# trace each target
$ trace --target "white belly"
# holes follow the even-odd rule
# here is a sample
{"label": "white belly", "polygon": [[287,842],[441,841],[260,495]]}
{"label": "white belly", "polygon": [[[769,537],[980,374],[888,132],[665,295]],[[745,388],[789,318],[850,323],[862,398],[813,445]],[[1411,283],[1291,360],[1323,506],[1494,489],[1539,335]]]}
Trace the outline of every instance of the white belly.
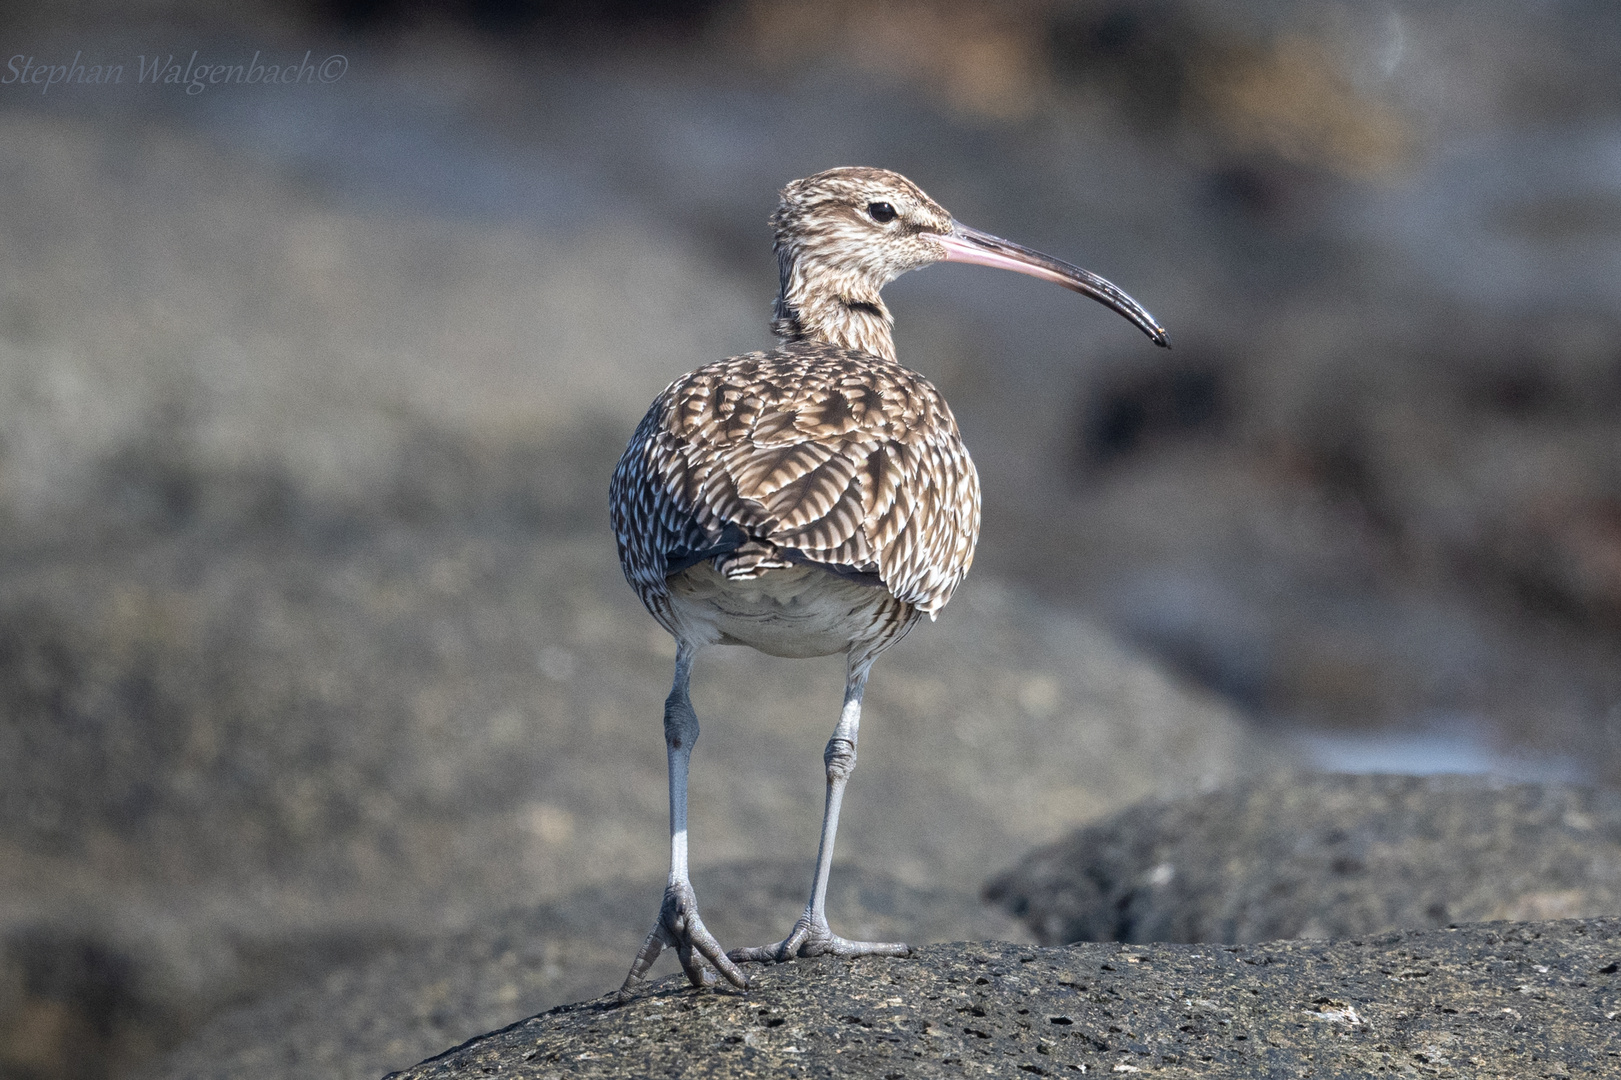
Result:
{"label": "white belly", "polygon": [[853,582],[811,565],[771,570],[754,579],[728,580],[706,560],[669,579],[671,604],[683,635],[695,644],[742,644],[774,656],[801,658],[833,654],[903,631],[914,616],[884,588]]}

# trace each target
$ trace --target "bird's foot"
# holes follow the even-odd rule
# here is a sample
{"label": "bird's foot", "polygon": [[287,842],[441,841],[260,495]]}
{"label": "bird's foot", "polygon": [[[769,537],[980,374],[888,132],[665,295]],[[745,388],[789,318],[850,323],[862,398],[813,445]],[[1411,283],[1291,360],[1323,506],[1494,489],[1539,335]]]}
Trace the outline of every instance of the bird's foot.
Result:
{"label": "bird's foot", "polygon": [[872,955],[898,957],[908,957],[913,951],[909,945],[902,943],[852,941],[833,934],[825,918],[814,918],[808,912],[801,915],[786,938],[772,945],[735,949],[726,954],[730,960],[738,962],[782,962],[797,957],[810,957],[826,955],[849,957]]}
{"label": "bird's foot", "polygon": [[681,880],[668,884],[656,922],[638,954],[618,994],[619,1000],[626,1001],[645,980],[645,974],[665,947],[676,949],[684,972],[695,987],[714,986],[721,976],[740,989],[748,989],[748,979],[723,950],[699,917],[695,893],[689,881]]}

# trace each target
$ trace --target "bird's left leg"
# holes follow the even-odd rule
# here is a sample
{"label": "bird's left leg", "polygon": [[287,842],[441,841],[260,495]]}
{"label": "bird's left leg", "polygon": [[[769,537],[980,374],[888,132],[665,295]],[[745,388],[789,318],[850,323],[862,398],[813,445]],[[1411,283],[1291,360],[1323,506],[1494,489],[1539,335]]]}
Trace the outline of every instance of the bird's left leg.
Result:
{"label": "bird's left leg", "polygon": [[727,953],[731,960],[743,962],[766,962],[821,955],[854,956],[866,955],[907,956],[913,950],[904,943],[850,941],[832,933],[825,912],[825,900],[844,788],[857,761],[857,743],[862,697],[873,657],[851,655],[842,714],[824,753],[827,782],[826,801],[817,863],[809,902],[787,937],[774,945],[736,949]]}

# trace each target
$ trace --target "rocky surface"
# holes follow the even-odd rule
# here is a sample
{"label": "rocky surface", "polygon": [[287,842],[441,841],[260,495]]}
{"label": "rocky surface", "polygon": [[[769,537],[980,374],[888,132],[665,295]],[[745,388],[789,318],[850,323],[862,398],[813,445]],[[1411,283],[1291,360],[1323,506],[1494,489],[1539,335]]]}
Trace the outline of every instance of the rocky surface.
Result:
{"label": "rocky surface", "polygon": [[825,1076],[884,1078],[983,1075],[1077,1076],[1144,1073],[1172,1077],[1357,1077],[1386,1074],[1476,1078],[1614,1076],[1621,1066],[1621,920],[1597,919],[1406,931],[1341,942],[1288,942],[1246,946],[1085,944],[1053,949],[991,944],[931,946],[907,960],[816,960],[762,969],[749,993],[695,993],[672,978],[625,1006],[604,999],[561,1008],[461,1045],[398,1075],[413,1080],[444,1077]]}
{"label": "rocky surface", "polygon": [[1176,801],[1145,803],[1031,853],[987,886],[986,895],[1023,919],[1043,944],[1088,941],[1251,942],[1289,938],[1342,938],[1463,922],[1621,915],[1621,799],[1612,793],[1565,785],[1508,784],[1479,778],[1288,774],[1244,781],[1229,788]]}
{"label": "rocky surface", "polygon": [[[6,729],[18,771],[8,788],[0,1012],[7,1053],[29,1046],[27,1062],[71,1058],[81,1028],[115,1060],[171,1045],[209,1013],[394,941],[473,925],[496,912],[623,874],[661,876],[667,856],[666,784],[658,720],[670,655],[623,586],[606,537],[547,536],[520,529],[492,538],[432,529],[400,529],[327,547],[283,540],[223,547],[185,537],[143,547],[122,564],[57,557],[5,586],[7,691],[20,722]],[[1195,788],[1232,776],[1251,752],[1239,725],[1220,708],[1185,693],[1091,627],[1049,614],[981,577],[953,604],[953,621],[922,628],[890,653],[870,690],[861,761],[847,800],[839,850],[911,884],[976,893],[985,865],[1149,792]],[[842,675],[834,662],[789,663],[723,650],[701,663],[693,692],[704,722],[692,776],[692,848],[698,861],[769,855],[812,862],[822,798],[821,749],[836,713]],[[40,1027],[41,1009],[66,1021]]]}
{"label": "rocky surface", "polygon": [[[902,167],[966,220],[1088,263],[1132,290],[1174,329],[1170,358],[1099,306],[1013,276],[942,267],[895,284],[899,349],[952,400],[986,481],[985,533],[974,578],[938,625],[922,627],[879,665],[840,849],[915,886],[973,890],[988,868],[1143,796],[1199,790],[1261,760],[1229,708],[1178,685],[1059,604],[1089,608],[1241,707],[1276,720],[1415,725],[1440,712],[1573,755],[1597,777],[1615,774],[1618,361],[1607,262],[1616,250],[1613,138],[1613,3],[1457,4],[1400,12],[1170,2],[1150,20],[1126,5],[930,5],[915,27],[866,4],[805,4],[690,5],[684,32],[612,27],[613,45],[404,25],[370,37],[279,5],[89,1],[0,11],[0,27],[39,54],[132,56],[147,48],[344,52],[353,64],[340,82],[267,93],[148,87],[0,87],[0,761],[0,1067],[35,1077],[99,1077],[169,1046],[213,1012],[404,940],[447,933],[663,862],[664,778],[657,723],[670,658],[613,567],[601,500],[623,435],[669,377],[716,356],[764,345],[774,270],[764,223],[777,185],[838,161]],[[820,797],[819,753],[837,706],[837,667],[718,653],[699,669],[693,851],[699,860],[810,855]],[[1459,295],[1458,274],[1532,266]],[[306,5],[401,18],[416,5]]]}
{"label": "rocky surface", "polygon": [[[1559,750],[1600,781],[1618,758],[1608,717],[1621,697],[1615,427],[1621,383],[1611,279],[1616,260],[1616,7],[1601,0],[1447,3],[1399,13],[1327,3],[1219,5],[1173,0],[1146,17],[1131,4],[1038,1],[1005,10],[932,2],[919,40],[864,4],[680,4],[687,32],[609,33],[625,51],[562,48],[544,19],[511,47],[419,30],[407,4],[366,5],[394,34],[358,40],[251,5],[155,0],[140,10],[188,22],[211,10],[220,50],[326,43],[354,59],[344,81],[295,95],[7,91],[3,207],[8,276],[0,293],[0,420],[7,438],[0,504],[28,516],[81,493],[82,467],[171,415],[222,459],[291,461],[301,475],[349,492],[374,483],[417,419],[500,438],[589,416],[631,419],[674,372],[760,342],[774,272],[762,225],[777,184],[835,161],[885,161],[910,171],[961,218],[1091,262],[1137,293],[1177,332],[1174,357],[1153,349],[1107,312],[1032,283],[955,267],[907,277],[893,289],[901,352],[939,382],[971,437],[988,498],[982,565],[1084,606],[1246,707],[1288,722],[1412,728],[1446,715],[1487,723],[1500,744]],[[141,38],[117,6],[89,0],[2,15],[41,50],[126,52]],[[908,44],[931,38],[987,42],[971,56]]]}
{"label": "rocky surface", "polygon": [[[525,1031],[520,1074],[646,1075],[681,1066],[681,1053],[716,1061],[705,1039],[758,1051],[730,1064],[765,1074],[795,1061],[807,1076],[827,1065],[843,1075],[918,1075],[966,1061],[999,1061],[1028,1070],[1125,1065],[1139,1069],[1283,1070],[1275,1075],[1336,1075],[1369,1066],[1431,1063],[1469,1075],[1512,1075],[1540,1055],[1604,1076],[1613,1039],[1590,1013],[1598,999],[1571,990],[1585,972],[1597,997],[1613,1002],[1621,981],[1592,974],[1617,959],[1617,918],[1546,923],[1551,916],[1605,916],[1621,911],[1621,797],[1566,785],[1512,785],[1473,778],[1274,774],[1175,801],[1151,801],[1033,852],[986,891],[1009,911],[1000,925],[966,895],[903,886],[889,877],[842,867],[833,878],[834,923],[861,936],[1005,941],[1011,928],[1042,941],[1205,942],[1198,950],[1023,950],[1012,967],[1002,944],[927,951],[918,965],[856,965],[862,988],[836,992],[832,966],[809,965],[801,982],[771,972],[743,1005],[726,1004],[726,994],[686,996],[676,980],[649,994],[703,1029],[647,1033],[637,1015],[576,1006],[439,1061],[434,1075],[509,1066],[512,1032]],[[637,887],[601,887],[455,935],[408,945],[221,1018],[163,1065],[160,1075],[186,1080],[220,1077],[365,1077],[539,1007],[595,995],[619,982],[659,889],[653,880]],[[707,920],[726,945],[773,938],[801,906],[806,867],[786,863],[719,866],[696,877]],[[1488,1008],[1487,997],[1540,992],[1531,941],[1537,949],[1578,950],[1584,959],[1559,961],[1564,997],[1529,1018],[1517,997]],[[1500,1074],[1472,1070],[1497,1054],[1487,1034],[1513,1008],[1520,1042]],[[815,1032],[831,1024],[842,1057],[817,1057]],[[975,954],[991,983],[952,986]],[[1524,920],[1429,934],[1414,930],[1489,919]],[[954,994],[955,1026],[942,1020],[942,985]],[[1086,1005],[1088,1015],[1049,1006],[1051,994]],[[898,999],[907,1003],[880,1024],[872,1011]],[[1018,1015],[1020,993],[1049,1003]],[[1287,937],[1338,940],[1319,945],[1278,944]],[[1182,1011],[1153,1001],[1170,988]],[[1576,1057],[1557,1050],[1562,1038],[1576,1039]],[[1319,979],[1314,993],[1299,1000],[1303,979]],[[1264,940],[1255,950],[1212,946]],[[1097,981],[1075,983],[1083,965]]]}
{"label": "rocky surface", "polygon": [[[494,913],[622,875],[660,876],[667,860],[667,796],[659,718],[671,651],[622,584],[608,537],[503,527],[493,538],[428,526],[349,536],[331,546],[287,533],[233,545],[186,533],[128,551],[123,562],[60,550],[0,589],[10,724],[5,758],[18,766],[0,803],[6,818],[0,1027],[43,1032],[28,1060],[68,1053],[81,1026],[121,1045],[164,1046],[219,1008],[396,939],[467,927]],[[860,766],[846,801],[840,852],[910,883],[976,893],[986,864],[1156,790],[1193,790],[1233,775],[1250,753],[1242,728],[1221,708],[1187,694],[1088,625],[1057,617],[981,576],[953,603],[952,618],[920,629],[890,653],[870,687]],[[843,685],[836,660],[794,663],[720,650],[701,661],[693,692],[705,727],[694,758],[692,840],[695,859],[814,856],[823,785],[820,757]],[[32,1019],[43,1008],[73,1021],[42,1029]],[[3,1039],[8,1052],[35,1040]]]}
{"label": "rocky surface", "polygon": [[[463,933],[395,948],[361,964],[350,965],[214,1021],[150,1075],[177,1080],[251,1076],[264,1080],[368,1080],[535,1011],[598,996],[620,984],[656,908],[664,883],[656,880],[593,886],[537,908],[503,914]],[[885,875],[838,864],[829,886],[829,917],[846,937],[923,942],[970,939],[1018,940],[1027,933],[1018,923],[968,894],[906,886]],[[727,947],[778,940],[803,908],[810,868],[802,863],[747,862],[700,868],[694,874],[706,922]],[[671,971],[674,962],[666,955],[654,971]]]}
{"label": "rocky surface", "polygon": [[[214,1012],[402,939],[441,934],[605,880],[662,875],[667,855],[667,795],[659,719],[674,651],[622,582],[605,518],[606,479],[634,421],[669,377],[718,355],[765,344],[770,252],[762,239],[759,301],[667,229],[630,230],[616,211],[503,225],[346,200],[304,176],[211,144],[179,121],[54,115],[0,110],[0,225],[7,254],[0,303],[0,752],[10,771],[0,790],[0,1068],[74,1077],[83,1062],[148,1060]],[[976,892],[986,864],[1154,792],[1190,791],[1232,777],[1256,752],[1232,711],[1180,686],[1100,630],[978,572],[942,620],[914,631],[875,670],[839,853],[916,886]],[[692,778],[694,860],[814,856],[823,785],[820,753],[838,713],[840,662],[789,662],[719,649],[700,659],[693,692],[703,726]],[[762,230],[772,187],[762,185],[752,229]]]}
{"label": "rocky surface", "polygon": [[[355,201],[155,118],[70,117],[0,110],[4,267],[0,308],[0,757],[11,769],[0,791],[0,1067],[41,1078],[106,1076],[172,1048],[209,1016],[401,941],[441,935],[602,881],[661,876],[667,858],[666,779],[659,720],[674,652],[622,582],[605,520],[606,477],[640,411],[670,376],[711,358],[764,343],[769,246],[760,301],[666,229],[630,230],[617,212],[501,225]],[[1177,685],[1104,632],[978,572],[942,620],[913,632],[876,670],[839,853],[914,886],[975,893],[988,863],[1153,792],[1190,791],[1234,776],[1256,750],[1229,708]],[[700,660],[693,691],[703,725],[692,777],[694,860],[814,857],[823,783],[820,753],[839,710],[840,666],[718,650]]]}
{"label": "rocky surface", "polygon": [[[571,232],[363,212],[170,127],[0,112],[7,271],[0,307],[0,716],[0,1010],[0,1066],[43,1077],[100,1076],[174,1046],[210,1015],[402,940],[436,936],[606,880],[662,876],[667,856],[667,795],[659,719],[674,650],[624,586],[606,524],[605,481],[635,419],[666,379],[717,354],[762,343],[765,326],[730,279],[674,241],[628,240],[610,220],[580,220]],[[1176,684],[1100,630],[979,572],[939,623],[919,628],[876,669],[839,853],[914,886],[975,893],[987,863],[1154,792],[1189,791],[1234,776],[1256,750],[1230,709]],[[703,725],[692,778],[694,860],[813,857],[822,796],[821,750],[838,712],[839,661],[791,662],[719,649],[700,660],[693,692]]]}

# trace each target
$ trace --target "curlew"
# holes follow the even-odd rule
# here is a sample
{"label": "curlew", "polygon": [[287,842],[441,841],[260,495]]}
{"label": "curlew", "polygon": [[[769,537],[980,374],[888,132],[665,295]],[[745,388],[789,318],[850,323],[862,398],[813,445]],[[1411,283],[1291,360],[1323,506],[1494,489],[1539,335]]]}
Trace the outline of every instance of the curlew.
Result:
{"label": "curlew", "polygon": [[[962,581],[972,561],[981,516],[978,477],[947,403],[927,379],[897,362],[882,287],[905,272],[946,260],[1004,268],[1046,279],[1098,300],[1129,319],[1159,345],[1169,345],[1165,332],[1145,309],[1101,276],[961,224],[909,180],[891,171],[840,167],[788,184],[771,219],[781,278],[772,328],[781,341],[775,350],[725,359],[678,378],[655,399],[617,466],[610,487],[611,517],[624,573],[648,611],[677,641],[674,680],[664,711],[671,818],[671,865],[662,906],[619,994],[631,995],[664,947],[674,948],[691,983],[749,985],[738,964],[824,954],[905,956],[906,944],[847,940],[833,934],[823,909],[842,797],[855,763],[862,696],[873,660],[926,614],[933,620]],[[688,692],[697,650],[711,644],[747,645],[782,658],[848,654],[844,706],[825,750],[826,806],[809,902],[785,938],[774,944],[725,952],[704,925],[687,871],[687,768],[700,729]]]}

